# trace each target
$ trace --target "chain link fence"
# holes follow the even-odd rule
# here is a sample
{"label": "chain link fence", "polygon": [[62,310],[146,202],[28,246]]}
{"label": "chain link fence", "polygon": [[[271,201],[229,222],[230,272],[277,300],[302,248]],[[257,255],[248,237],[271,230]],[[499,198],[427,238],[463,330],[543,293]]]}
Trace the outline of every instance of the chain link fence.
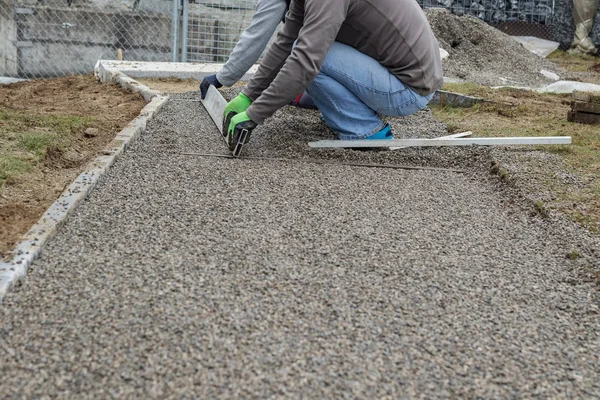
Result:
{"label": "chain link fence", "polygon": [[224,62],[244,29],[249,25],[258,0],[56,0],[0,0],[0,76],[19,78],[41,78],[90,73],[98,59],[121,59],[135,61],[173,61]]}
{"label": "chain link fence", "polygon": [[[90,73],[98,59],[117,59],[146,61],[225,62],[243,30],[249,25],[258,0],[0,0],[0,76],[23,78],[41,78]],[[550,28],[554,7],[553,0],[418,0],[422,7],[444,7],[459,15],[474,15],[512,35],[528,35],[544,37],[545,30]]]}
{"label": "chain link fence", "polygon": [[169,61],[171,51],[171,1],[123,0],[5,0],[0,4],[1,32],[2,43],[0,53],[0,75],[27,78],[41,78],[74,74],[85,74],[91,72],[96,61],[101,58],[116,59],[119,48],[125,59],[149,61]]}

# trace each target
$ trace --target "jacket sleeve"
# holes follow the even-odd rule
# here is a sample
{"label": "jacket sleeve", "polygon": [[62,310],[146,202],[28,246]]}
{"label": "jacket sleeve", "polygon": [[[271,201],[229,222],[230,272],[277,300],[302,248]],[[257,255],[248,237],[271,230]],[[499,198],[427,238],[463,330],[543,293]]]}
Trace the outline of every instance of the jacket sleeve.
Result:
{"label": "jacket sleeve", "polygon": [[240,80],[243,76],[256,62],[266,47],[269,41],[285,13],[287,5],[285,0],[259,0],[250,25],[242,34],[230,55],[228,60],[217,74],[217,78],[220,83],[226,86],[230,86]]}
{"label": "jacket sleeve", "polygon": [[320,70],[328,51],[336,37],[346,17],[351,0],[333,0],[329,1],[317,0],[293,0],[286,18],[286,24],[278,36],[276,41],[270,48],[253,78],[243,90],[244,94],[255,102],[246,110],[248,116],[255,122],[260,124],[267,118],[271,116],[280,108],[288,104],[311,83]]}

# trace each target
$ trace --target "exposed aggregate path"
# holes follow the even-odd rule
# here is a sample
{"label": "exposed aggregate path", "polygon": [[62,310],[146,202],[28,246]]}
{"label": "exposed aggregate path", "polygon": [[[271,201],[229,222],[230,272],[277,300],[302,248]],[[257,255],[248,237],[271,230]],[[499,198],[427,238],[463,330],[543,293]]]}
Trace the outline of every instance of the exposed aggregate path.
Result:
{"label": "exposed aggregate path", "polygon": [[[385,169],[251,160],[234,160],[180,155],[186,152],[227,153],[202,107],[189,94],[175,96],[117,163],[47,247],[20,287],[15,288],[0,305],[0,392],[3,398],[71,397],[76,398],[405,398],[600,398],[600,331],[597,287],[588,272],[598,266],[597,242],[565,221],[540,218],[525,207],[488,172],[486,149],[409,149],[393,152],[320,151],[307,149],[306,141],[331,137],[314,112],[287,108],[256,130],[245,155],[279,157],[306,157],[461,168],[465,173]],[[392,123],[397,136],[442,136],[446,130],[427,113]],[[575,248],[581,257],[573,261],[565,256]]]}

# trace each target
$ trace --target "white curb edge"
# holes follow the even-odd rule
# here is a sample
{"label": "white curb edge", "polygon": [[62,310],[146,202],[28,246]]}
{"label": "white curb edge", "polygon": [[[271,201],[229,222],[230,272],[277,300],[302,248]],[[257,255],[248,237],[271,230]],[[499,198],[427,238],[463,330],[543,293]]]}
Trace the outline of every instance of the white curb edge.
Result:
{"label": "white curb edge", "polygon": [[86,198],[98,181],[106,172],[116,159],[139,134],[145,130],[147,122],[151,120],[155,113],[159,111],[169,98],[149,89],[116,70],[115,71],[103,70],[104,77],[100,77],[103,82],[117,82],[122,86],[141,93],[148,103],[136,118],[129,123],[113,140],[104,150],[102,154],[89,163],[85,170],[69,185],[32,228],[23,236],[21,241],[13,252],[13,259],[8,262],[0,262],[0,302],[17,281],[25,276],[29,267],[42,252],[42,248],[54,235],[61,224],[65,222],[68,217],[82,200]]}
{"label": "white curb edge", "polygon": [[163,95],[160,92],[156,91],[138,82],[119,70],[118,68],[111,66],[99,60],[96,64],[94,71],[95,76],[100,79],[101,82],[106,83],[114,83],[118,84],[123,88],[139,92],[144,98],[146,102],[150,102],[154,97]]}
{"label": "white curb edge", "polygon": [[[98,69],[100,64],[105,68],[121,72],[134,79],[143,78],[175,78],[186,79],[193,78],[199,80],[206,76],[218,73],[222,68],[224,64],[216,63],[202,63],[156,62],[105,60],[99,60],[95,67]],[[250,80],[259,67],[259,64],[254,64],[244,75],[240,80]]]}

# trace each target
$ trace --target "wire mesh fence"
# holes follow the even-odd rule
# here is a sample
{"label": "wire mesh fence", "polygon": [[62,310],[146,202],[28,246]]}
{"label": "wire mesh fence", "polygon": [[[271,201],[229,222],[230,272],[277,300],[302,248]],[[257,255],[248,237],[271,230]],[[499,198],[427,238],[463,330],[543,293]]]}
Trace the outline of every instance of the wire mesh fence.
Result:
{"label": "wire mesh fence", "polygon": [[547,25],[551,23],[554,10],[554,4],[552,0],[419,0],[420,5],[425,8],[432,7],[443,7],[449,9],[455,14],[459,16],[466,15],[471,15],[479,18],[490,24],[495,24],[508,21],[520,21]]}
{"label": "wire mesh fence", "polygon": [[191,0],[187,5],[190,10],[183,10],[183,17],[184,25],[187,21],[187,30],[185,26],[183,31],[188,33],[182,35],[182,49],[187,49],[182,55],[182,61],[203,62],[225,62],[244,29],[249,26],[257,5],[257,0],[233,0],[207,3],[207,2]]}
{"label": "wire mesh fence", "polygon": [[508,34],[518,36],[533,36],[550,39],[554,12],[554,0],[417,0],[422,8],[441,7],[448,9],[457,16],[471,15],[480,19]]}
{"label": "wire mesh fence", "polygon": [[[225,62],[243,30],[250,25],[258,0],[0,0],[0,76],[24,78],[39,78],[90,73],[98,59],[117,59],[120,54],[124,60],[148,61]],[[552,0],[418,0],[422,7],[444,7],[459,15],[472,15],[498,27],[512,28],[512,35],[528,35],[542,27],[542,31],[531,35],[543,36],[544,29],[550,29],[554,8]]]}

